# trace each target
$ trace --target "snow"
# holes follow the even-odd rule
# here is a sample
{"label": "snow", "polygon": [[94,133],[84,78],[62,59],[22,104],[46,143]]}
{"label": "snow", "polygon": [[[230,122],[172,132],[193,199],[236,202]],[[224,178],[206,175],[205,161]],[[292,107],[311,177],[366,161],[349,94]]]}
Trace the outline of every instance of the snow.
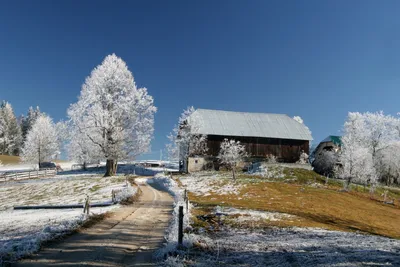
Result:
{"label": "snow", "polygon": [[229,176],[224,176],[220,174],[216,173],[208,172],[203,172],[201,173],[195,173],[191,175],[180,178],[180,180],[185,187],[191,192],[197,195],[203,195],[205,196],[210,195],[211,192],[220,194],[221,195],[227,195],[229,194],[238,195],[240,191],[245,185],[236,182]]}
{"label": "snow", "polygon": [[[53,205],[62,204],[73,204],[82,203],[87,195],[89,195],[92,203],[97,202],[111,202],[111,191],[117,189],[116,199],[119,200],[135,195],[138,190],[125,183],[125,177],[101,177],[97,174],[87,174],[81,173],[73,175],[58,175],[54,178],[30,180],[0,184],[0,265],[9,261],[13,261],[23,256],[37,251],[43,241],[53,239],[65,234],[79,227],[87,217],[82,213],[83,209],[64,209],[60,210],[56,209],[42,210],[13,210],[12,207],[19,205],[36,205],[49,204]],[[119,207],[119,204],[107,207],[97,208],[90,208],[91,215],[96,214],[101,214]]]}
{"label": "snow", "polygon": [[228,228],[223,231],[208,235],[191,234],[192,240],[198,240],[195,244],[199,251],[193,253],[196,257],[186,255],[175,261],[179,263],[185,262],[192,266],[212,266],[217,264],[223,266],[330,266],[361,266],[368,265],[377,266],[381,265],[390,266],[400,266],[400,241],[383,237],[335,231],[331,231],[314,228],[273,228],[263,231],[259,230],[255,231],[247,229],[232,229]]}
{"label": "snow", "polygon": [[37,169],[37,165],[39,164],[19,163],[21,164],[8,164],[0,166],[0,172],[12,172],[27,171]]}
{"label": "snow", "polygon": [[[186,205],[184,197],[184,190],[178,186],[177,182],[170,178],[160,174],[149,180],[147,182],[153,184],[151,185],[155,187],[168,192],[174,197],[174,207],[173,212],[172,219],[168,228],[166,232],[165,238],[167,242],[164,247],[158,250],[155,254],[155,258],[159,260],[169,253],[175,250],[178,243],[178,218],[179,206],[184,206],[183,229],[188,229],[190,226],[190,221],[192,205],[191,207],[190,203],[186,212]],[[183,243],[184,245],[189,246],[190,241],[185,233]]]}
{"label": "snow", "polygon": [[217,206],[215,211],[217,214],[221,214],[224,216],[234,215],[238,216],[234,219],[239,222],[254,221],[262,220],[277,221],[288,219],[292,219],[296,218],[296,216],[288,214],[276,212],[261,211],[255,210],[249,210],[239,209],[228,207],[223,207]]}
{"label": "snow", "polygon": [[[400,240],[393,239],[379,236],[348,232],[333,231],[316,228],[300,228],[296,227],[288,228],[271,227],[263,229],[243,228],[239,229],[228,226],[221,225],[218,231],[202,231],[202,227],[194,233],[189,224],[191,213],[185,216],[184,229],[189,230],[184,235],[183,249],[178,249],[176,241],[177,237],[176,207],[183,204],[183,189],[179,187],[176,181],[160,175],[151,181],[175,195],[175,206],[173,220],[167,232],[166,239],[167,243],[155,255],[160,266],[268,266],[278,267],[306,266],[400,266]],[[245,210],[227,207],[216,207],[214,212],[222,216],[222,220],[226,219],[235,220],[239,222],[265,220],[275,221],[297,219],[294,215],[274,212],[251,210]],[[213,185],[220,179],[224,183],[228,181],[229,186],[234,186],[234,182],[221,175],[206,173],[181,177],[180,181],[191,193],[207,195],[210,191],[214,191]],[[221,194],[231,193],[230,189],[221,190]],[[189,210],[193,210],[192,205]]]}

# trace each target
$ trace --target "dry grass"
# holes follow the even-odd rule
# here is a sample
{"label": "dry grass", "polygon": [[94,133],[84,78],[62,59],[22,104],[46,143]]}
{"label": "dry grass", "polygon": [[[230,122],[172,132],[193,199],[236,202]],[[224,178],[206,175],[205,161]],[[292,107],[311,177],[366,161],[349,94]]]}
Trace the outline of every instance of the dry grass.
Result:
{"label": "dry grass", "polygon": [[[193,194],[189,195],[191,202],[198,206],[195,215],[204,215],[209,213],[210,209],[218,205],[238,208],[281,212],[296,215],[296,219],[259,223],[254,226],[258,227],[280,226],[317,227],[334,230],[349,231],[358,231],[396,238],[400,238],[400,229],[399,225],[400,211],[399,201],[395,201],[395,205],[388,205],[383,203],[380,193],[383,189],[378,189],[374,199],[370,199],[370,195],[360,186],[353,186],[353,190],[349,192],[342,192],[340,184],[336,181],[332,181],[325,185],[325,179],[311,171],[292,169],[293,176],[299,176],[297,180],[289,179],[285,182],[276,180],[272,181],[246,175],[241,175],[237,181],[246,184],[241,190],[239,195],[224,195],[212,194],[208,196],[197,196]],[[400,190],[394,189],[389,193],[392,197],[400,199]],[[203,226],[204,222],[195,220],[195,226]],[[225,178],[220,184],[232,182]]]}
{"label": "dry grass", "polygon": [[4,165],[9,164],[19,164],[20,162],[20,157],[18,156],[12,156],[4,155],[0,155],[0,160]]}
{"label": "dry grass", "polygon": [[[1,161],[3,165],[12,164],[14,165],[17,164],[21,163],[21,158],[18,156],[0,155],[0,161]],[[69,161],[64,160],[56,159],[58,160],[54,160],[54,162],[59,163],[64,163]]]}

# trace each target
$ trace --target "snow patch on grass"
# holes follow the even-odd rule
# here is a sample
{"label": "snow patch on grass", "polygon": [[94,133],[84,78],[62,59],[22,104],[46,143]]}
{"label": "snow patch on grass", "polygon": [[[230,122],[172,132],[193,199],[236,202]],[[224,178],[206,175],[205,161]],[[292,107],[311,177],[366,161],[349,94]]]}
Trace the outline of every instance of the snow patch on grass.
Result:
{"label": "snow patch on grass", "polygon": [[[97,176],[85,175],[56,176],[56,178],[32,180],[21,182],[9,183],[0,185],[0,266],[8,262],[12,262],[26,255],[28,255],[38,250],[43,242],[57,238],[70,232],[81,226],[88,217],[83,214],[83,207],[79,209],[22,210],[13,210],[12,207],[17,205],[70,204],[83,203],[86,194],[90,195],[91,202],[107,202],[111,201],[111,190],[119,189],[115,199],[119,202],[136,194],[137,188],[125,183],[125,179],[121,177],[101,178]],[[120,207],[117,205],[107,207],[90,209],[91,215],[102,214],[111,210]]]}
{"label": "snow patch on grass", "polygon": [[240,189],[245,185],[235,182],[232,178],[219,174],[215,174],[209,175],[211,174],[204,172],[206,173],[200,173],[182,177],[179,179],[182,183],[188,190],[196,195],[201,195],[205,196],[210,195],[211,192],[221,195],[226,195],[230,194],[237,195],[240,193]]}
{"label": "snow patch on grass", "polygon": [[263,231],[253,231],[246,229],[236,229],[228,228],[222,231],[207,235],[192,234],[193,246],[186,254],[166,261],[187,266],[277,266],[362,266],[366,265],[377,266],[383,265],[388,266],[400,266],[400,241],[393,239],[375,236],[310,228],[273,228]]}
{"label": "snow patch on grass", "polygon": [[297,217],[296,216],[288,214],[276,212],[261,211],[255,210],[238,209],[229,207],[222,207],[218,206],[214,209],[216,214],[227,215],[234,215],[238,217],[234,219],[238,222],[257,221],[259,220],[278,221],[289,219],[293,219]]}

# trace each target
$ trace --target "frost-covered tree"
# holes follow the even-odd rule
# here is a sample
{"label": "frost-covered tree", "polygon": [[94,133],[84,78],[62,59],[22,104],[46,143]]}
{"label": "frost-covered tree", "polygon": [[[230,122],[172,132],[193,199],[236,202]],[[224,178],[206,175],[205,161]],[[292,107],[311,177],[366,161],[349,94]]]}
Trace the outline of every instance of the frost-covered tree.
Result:
{"label": "frost-covered tree", "polygon": [[21,117],[21,129],[22,133],[23,141],[25,141],[27,132],[31,129],[32,126],[35,121],[42,113],[40,110],[39,106],[38,105],[35,109],[32,107],[29,108],[28,112],[26,117],[24,116]]}
{"label": "frost-covered tree", "polygon": [[99,146],[95,144],[83,133],[76,127],[68,127],[68,133],[66,147],[66,151],[69,159],[77,162],[78,163],[83,165],[85,171],[87,167],[87,164],[91,163],[96,162],[102,159],[102,152]]}
{"label": "frost-covered tree", "polygon": [[347,180],[347,189],[353,180],[367,184],[367,183],[374,184],[376,181],[376,172],[374,164],[374,155],[376,148],[382,146],[383,142],[377,142],[375,138],[372,142],[375,130],[371,129],[367,120],[368,117],[363,114],[356,112],[350,112],[344,126],[344,134],[342,137],[342,146],[339,159],[342,166],[340,169],[339,176]]}
{"label": "frost-covered tree", "polygon": [[389,186],[393,184],[400,184],[400,142],[394,142],[386,147],[382,149],[376,151],[375,161],[374,161],[377,174],[381,182]]}
{"label": "frost-covered tree", "polygon": [[397,120],[393,117],[389,115],[385,115],[382,111],[373,113],[369,112],[357,115],[361,121],[362,119],[362,128],[358,129],[363,132],[358,135],[363,139],[363,145],[369,149],[373,157],[375,156],[377,150],[382,149],[386,147],[394,141],[397,137],[397,133],[395,127]]}
{"label": "frost-covered tree", "polygon": [[235,180],[236,178],[235,173],[237,164],[243,161],[245,157],[247,157],[248,156],[245,149],[245,146],[240,143],[240,141],[239,141],[224,139],[224,140],[220,145],[220,149],[219,153],[217,157],[220,161],[223,164],[227,166],[232,170],[233,179]]}
{"label": "frost-covered tree", "polygon": [[19,155],[20,149],[21,149],[22,139],[21,131],[12,107],[10,103],[3,101],[0,107],[0,118],[1,116],[0,123],[0,153],[4,155]]}
{"label": "frost-covered tree", "polygon": [[147,88],[137,88],[134,79],[125,62],[114,54],[106,57],[101,65],[97,66],[86,80],[82,87],[78,102],[70,106],[68,110],[71,126],[76,128],[93,144],[98,147],[101,152],[101,158],[108,160],[105,176],[110,176],[115,175],[118,160],[133,158],[149,150],[154,128],[154,116],[156,109],[153,103],[153,99],[147,92]]}
{"label": "frost-covered tree", "polygon": [[166,146],[167,152],[171,160],[179,159],[187,162],[188,156],[202,156],[206,154],[208,150],[207,143],[207,136],[202,134],[197,134],[198,129],[200,128],[201,124],[200,118],[196,114],[193,106],[184,110],[179,118],[178,123],[173,129],[171,133],[167,136],[170,141]]}
{"label": "frost-covered tree", "polygon": [[331,177],[335,175],[335,169],[336,165],[338,162],[338,153],[334,151],[332,151],[324,150],[314,156],[315,157],[312,163],[312,165],[314,169],[314,171],[322,175],[329,176]]}
{"label": "frost-covered tree", "polygon": [[299,116],[294,116],[293,119],[302,124],[304,123],[303,119]]}
{"label": "frost-covered tree", "polygon": [[22,160],[26,162],[38,163],[40,168],[41,163],[55,159],[59,154],[59,142],[55,125],[50,117],[46,115],[40,115],[35,121],[31,128],[27,134],[25,143],[22,149]]}
{"label": "frost-covered tree", "polygon": [[[299,163],[305,164],[307,163],[311,163],[314,159],[313,155],[310,156],[305,153],[301,153],[299,159]],[[310,133],[311,135],[311,130],[305,125],[304,124],[304,120],[299,116],[294,116],[293,119],[298,122],[302,124]],[[313,146],[311,141],[310,140],[309,147],[309,151],[312,152],[313,150]],[[304,160],[304,156],[307,155],[307,159]]]}

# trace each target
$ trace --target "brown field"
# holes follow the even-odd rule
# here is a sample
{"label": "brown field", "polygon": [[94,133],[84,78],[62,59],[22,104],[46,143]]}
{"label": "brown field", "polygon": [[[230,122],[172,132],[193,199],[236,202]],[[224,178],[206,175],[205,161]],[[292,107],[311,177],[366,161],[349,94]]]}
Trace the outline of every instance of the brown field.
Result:
{"label": "brown field", "polygon": [[[212,208],[218,205],[246,209],[281,212],[296,215],[296,219],[282,221],[257,223],[256,227],[280,226],[317,227],[334,230],[349,231],[357,231],[400,239],[400,190],[394,188],[390,190],[389,196],[395,199],[395,205],[384,204],[382,194],[384,188],[378,188],[371,199],[369,189],[362,186],[353,186],[350,192],[341,191],[342,187],[339,182],[330,180],[325,186],[325,179],[311,171],[295,169],[284,171],[290,171],[292,175],[298,178],[294,181],[289,179],[285,181],[269,180],[254,176],[246,175],[240,175],[236,182],[247,184],[241,190],[239,195],[225,195],[213,194],[206,196],[199,196],[189,193],[190,200],[197,207],[193,213],[200,215],[208,214]],[[225,183],[234,183],[231,179],[223,178],[219,181],[221,185]]]}
{"label": "brown field", "polygon": [[20,162],[20,157],[18,156],[12,156],[4,155],[0,155],[0,160],[4,165],[9,164],[19,164]]}
{"label": "brown field", "polygon": [[[12,164],[18,164],[22,161],[21,160],[19,156],[12,156],[4,155],[0,155],[0,161],[1,161],[3,165]],[[59,163],[67,162],[68,161],[62,160],[54,160],[54,162]]]}

